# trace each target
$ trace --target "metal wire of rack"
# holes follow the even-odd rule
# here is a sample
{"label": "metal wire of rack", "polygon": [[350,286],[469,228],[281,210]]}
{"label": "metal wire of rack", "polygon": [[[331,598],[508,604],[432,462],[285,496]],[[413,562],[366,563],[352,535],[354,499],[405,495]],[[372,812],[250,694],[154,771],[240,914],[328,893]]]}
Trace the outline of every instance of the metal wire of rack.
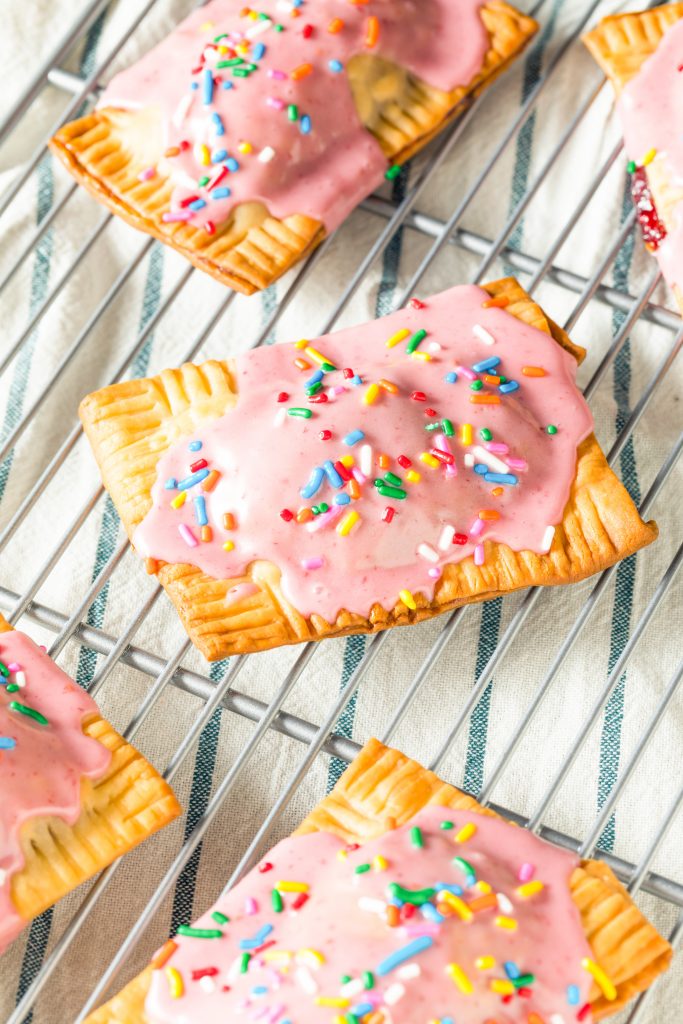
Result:
{"label": "metal wire of rack", "polygon": [[[286,709],[292,694],[315,684],[319,647],[310,643],[293,652],[293,660],[265,701],[236,685],[256,656],[232,658],[219,678],[193,667],[189,641],[182,639],[170,653],[138,640],[161,592],[152,582],[116,636],[91,621],[88,614],[106,589],[126,570],[130,544],[118,542],[70,610],[40,596],[46,583],[61,571],[73,542],[101,510],[104,490],[96,484],[68,519],[61,536],[47,538],[19,590],[0,572],[0,607],[14,624],[25,616],[54,635],[48,652],[55,658],[71,647],[100,657],[88,690],[98,695],[114,675],[133,670],[152,681],[122,732],[132,741],[172,691],[178,700],[197,699],[199,709],[167,761],[164,775],[169,782],[179,777],[216,709],[254,725],[122,943],[113,952],[78,1016],[79,1022],[103,998],[140,943],[160,907],[227,804],[276,733],[304,746],[304,752],[246,845],[227,882],[230,887],[250,867],[323,753],[350,762],[361,746],[339,730],[340,716],[396,641],[392,633],[374,635],[344,686],[320,712],[321,721]],[[507,151],[538,113],[545,93],[557,87],[567,61],[600,4],[584,2],[576,22],[555,47],[512,120],[495,139],[492,150],[445,217],[417,207],[429,199],[438,177],[492,99],[487,94],[473,101],[460,120],[429,149],[429,159],[419,162],[401,198],[371,197],[363,205],[364,214],[383,224],[370,248],[361,254],[318,334],[330,330],[369,282],[371,270],[402,234],[416,251],[415,267],[392,304],[396,309],[420,288],[443,250],[452,249],[475,261],[470,281],[480,283],[500,264],[518,274],[531,294],[551,287],[567,309],[564,327],[571,330],[588,308],[602,308],[613,317],[613,336],[586,385],[585,394],[593,399],[635,331],[645,325],[665,333],[661,358],[619,430],[607,456],[615,468],[645,416],[653,410],[683,343],[680,318],[655,300],[661,279],[651,267],[636,295],[610,282],[620,254],[633,239],[635,216],[629,212],[585,276],[557,261],[601,184],[620,158],[621,145],[617,142],[567,213],[550,225],[550,240],[540,257],[519,247],[514,236],[563,160],[563,156],[606,93],[595,70],[589,91],[493,239],[463,225]],[[576,836],[551,825],[551,809],[624,672],[675,585],[682,555],[680,547],[661,573],[627,639],[604,679],[596,680],[590,702],[564,758],[548,773],[546,790],[527,814],[492,800],[506,776],[531,727],[614,582],[615,566],[590,583],[574,620],[562,626],[559,648],[546,654],[542,677],[474,796],[560,846],[590,857],[630,782],[653,747],[662,721],[673,714],[683,665],[676,666],[594,820]],[[108,4],[97,0],[84,8],[0,125],[0,142],[22,125],[34,102],[52,85],[72,95],[58,121],[60,125],[94,96],[101,78],[156,4],[151,0],[138,10],[106,57],[84,78],[59,66]],[[157,243],[138,239],[138,248],[102,296],[95,296],[88,317],[46,380],[0,442],[0,473],[20,450],[25,452],[58,384],[86,362],[89,343],[137,275]],[[600,853],[636,897],[645,892],[679,912],[669,938],[676,945],[683,931],[683,882],[651,868],[683,803],[683,786],[673,777],[668,808],[658,821],[647,823],[645,849],[631,860],[601,848]],[[517,601],[498,642],[477,671],[475,684],[464,693],[429,766],[442,772],[493,678],[514,660],[514,643],[543,611],[544,591],[532,588]],[[375,729],[387,743],[409,725],[432,677],[474,611],[462,607],[438,622],[432,646],[416,631],[414,646],[420,659],[387,723]],[[44,459],[40,453],[24,497],[17,495],[9,515],[0,516],[0,553],[18,539],[31,512],[49,501],[50,487],[79,447],[83,433],[70,414]],[[100,874],[41,964],[21,991],[6,1024],[25,1022],[117,873],[126,870],[126,858]],[[84,269],[115,220],[103,215],[0,356],[0,377],[11,369],[72,280]],[[198,273],[184,268],[141,328],[98,384],[125,378],[159,327],[171,335],[173,315]],[[321,265],[336,257],[337,238],[331,237],[288,280],[248,347],[267,343]],[[34,232],[18,245],[16,258],[0,282],[0,297],[79,194],[75,186],[68,185]],[[639,511],[645,519],[669,494],[683,445],[680,434],[653,474]],[[179,341],[173,355],[189,361],[202,352],[233,304],[246,301],[224,291],[189,346]],[[53,125],[0,201],[0,217],[25,188],[45,155],[44,143],[57,125]],[[652,990],[639,998],[627,1017],[630,1024],[647,1021]],[[542,18],[550,5],[542,0],[532,10]]]}

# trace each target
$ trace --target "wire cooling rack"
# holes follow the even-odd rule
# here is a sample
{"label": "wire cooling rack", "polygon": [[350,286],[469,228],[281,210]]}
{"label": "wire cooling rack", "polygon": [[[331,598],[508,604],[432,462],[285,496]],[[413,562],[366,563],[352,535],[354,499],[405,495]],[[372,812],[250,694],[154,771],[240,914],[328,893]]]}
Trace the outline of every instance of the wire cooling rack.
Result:
{"label": "wire cooling rack", "polygon": [[[160,588],[142,576],[121,534],[66,609],[47,584],[69,573],[74,543],[110,510],[90,462],[84,487],[61,521],[50,522],[51,489],[83,446],[74,401],[87,389],[143,371],[141,357],[156,332],[167,366],[207,353],[226,314],[255,303],[213,286],[205,322],[190,340],[177,323],[201,276],[175,257],[177,272],[137,332],[115,320],[157,245],[100,213],[98,222],[63,251],[45,293],[34,302],[19,334],[0,343],[0,372],[6,380],[75,279],[82,283],[85,320],[21,411],[9,416],[0,444],[0,471],[12,500],[0,506],[0,553],[21,547],[26,565],[20,586],[0,569],[0,607],[14,624],[24,619],[50,634],[49,654],[92,663],[88,687],[105,709],[114,683],[145,679],[120,728],[128,739],[143,740],[154,722],[156,758],[169,782],[181,779],[218,709],[239,738],[198,815],[187,823],[167,864],[141,853],[150,888],[124,931],[109,942],[105,891],[131,868],[132,857],[113,864],[74,903],[45,959],[27,960],[9,1024],[29,1020],[36,1000],[42,1008],[32,1020],[67,1020],[45,997],[65,969],[78,988],[78,970],[69,956],[86,928],[96,921],[100,964],[98,984],[79,991],[80,1019],[141,966],[166,927],[158,912],[228,807],[251,810],[226,859],[232,885],[280,829],[289,809],[325,754],[348,763],[361,748],[342,725],[362,683],[370,692],[378,669],[395,673],[396,704],[367,725],[386,742],[410,739],[429,714],[430,766],[449,778],[473,716],[489,697],[494,676],[505,681],[509,722],[481,780],[468,783],[475,796],[558,845],[589,857],[597,848],[637,899],[668,924],[669,938],[676,945],[683,928],[683,881],[676,879],[676,845],[666,845],[683,799],[680,774],[662,778],[657,750],[663,722],[671,722],[683,667],[676,663],[675,583],[682,551],[655,545],[646,556],[659,559],[625,637],[607,664],[586,639],[607,602],[615,602],[615,566],[581,587],[570,619],[555,622],[551,595],[536,588],[508,600],[500,637],[477,661],[476,671],[453,679],[448,704],[429,698],[430,686],[453,671],[453,656],[473,637],[469,626],[482,609],[465,608],[411,631],[408,648],[402,630],[374,636],[348,665],[343,689],[329,687],[323,643],[292,649],[283,661],[238,657],[208,675],[185,639],[169,647],[144,631],[152,614],[175,643],[180,635],[172,611],[156,604]],[[543,202],[588,127],[598,139],[605,130],[610,93],[577,38],[609,4],[577,3],[573,23],[555,35],[550,31],[559,4],[541,1],[532,8],[542,23],[543,62],[529,59],[521,104],[503,123],[493,117],[508,78],[471,104],[458,123],[436,141],[393,193],[371,196],[356,216],[372,221],[377,230],[369,248],[355,251],[348,235],[329,239],[264,302],[264,319],[237,347],[268,343],[283,319],[294,325],[303,291],[317,288],[318,273],[343,258],[344,274],[317,334],[333,328],[357,298],[372,289],[377,264],[389,265],[398,245],[406,255],[389,304],[396,308],[417,291],[427,295],[433,269],[445,259],[457,266],[450,280],[482,281],[510,271],[572,331],[588,311],[605,326],[591,348],[584,393],[596,403],[628,346],[656,344],[657,359],[618,425],[607,456],[618,472],[649,417],[659,417],[666,443],[644,469],[648,487],[638,503],[642,517],[666,515],[683,442],[665,391],[683,340],[679,317],[669,309],[655,266],[645,258],[637,289],[619,274],[625,252],[638,251],[634,215],[627,202],[616,229],[585,246],[585,226],[596,216],[593,200],[602,183],[624,190],[623,157],[616,130],[580,191],[564,180],[561,202]],[[40,123],[41,142],[0,201],[0,216],[36,184],[49,135],[92,100],[119,52],[154,13],[155,0],[141,4],[97,66],[74,73],[61,67],[109,5],[98,0],[86,5],[0,125],[0,144],[35,123],[35,104],[57,92],[63,99],[56,124]],[[560,791],[584,762],[591,737],[635,656],[673,667],[655,700],[644,698],[637,733],[594,817],[578,792],[574,828],[555,827],[553,810]],[[537,751],[524,748],[536,722],[557,697],[557,681],[569,665],[583,702],[566,727],[566,749],[543,768],[534,801],[521,809],[493,799],[510,775],[539,770]],[[486,216],[496,173],[535,125],[551,141],[501,221]],[[82,194],[62,175],[56,200],[30,236],[7,236],[17,255],[0,282],[0,302]],[[604,837],[616,812],[633,815],[627,787],[644,773],[667,797],[657,818],[641,815],[634,848],[621,857]],[[132,257],[101,294],[88,295],[88,273],[111,231],[124,232]],[[446,175],[460,173],[456,152],[479,143],[482,124],[490,125],[480,159],[447,210],[437,202]],[[519,643],[542,630],[545,640],[538,653],[539,677],[530,686],[511,686]],[[275,779],[280,751],[288,741],[290,775],[264,799],[252,788],[267,762]],[[106,593],[127,595],[116,634],[107,631],[93,611]],[[168,744],[159,708],[188,707],[181,735]],[[567,124],[554,123],[554,98],[568,88],[576,90],[575,114]],[[623,1017],[630,1022],[654,1021],[651,989]],[[114,352],[101,372],[89,344],[94,338]],[[25,526],[40,509],[50,526],[37,540]],[[674,983],[664,979],[666,1020],[676,1017]],[[519,244],[533,225],[544,243],[534,249]],[[237,686],[258,676],[261,665],[269,675],[267,687]],[[15,485],[12,476],[20,462],[33,470]],[[54,396],[65,404],[55,433]],[[117,582],[135,573],[135,585],[117,589]],[[51,435],[43,439],[41,423],[50,415]],[[597,635],[606,647],[608,625]]]}

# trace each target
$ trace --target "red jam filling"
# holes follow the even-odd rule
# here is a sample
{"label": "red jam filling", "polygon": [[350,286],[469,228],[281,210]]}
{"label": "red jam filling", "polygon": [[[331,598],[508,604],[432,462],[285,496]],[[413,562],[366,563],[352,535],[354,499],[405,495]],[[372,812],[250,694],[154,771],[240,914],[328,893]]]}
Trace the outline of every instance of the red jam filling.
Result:
{"label": "red jam filling", "polygon": [[645,244],[650,251],[657,251],[667,234],[666,228],[658,214],[644,167],[637,167],[632,175],[631,192]]}

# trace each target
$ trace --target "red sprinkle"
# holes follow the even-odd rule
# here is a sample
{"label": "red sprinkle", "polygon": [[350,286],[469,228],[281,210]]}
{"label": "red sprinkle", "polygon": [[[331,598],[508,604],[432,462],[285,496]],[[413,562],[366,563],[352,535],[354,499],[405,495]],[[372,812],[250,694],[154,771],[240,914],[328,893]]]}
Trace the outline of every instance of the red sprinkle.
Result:
{"label": "red sprinkle", "polygon": [[460,533],[456,533],[453,538],[453,543],[459,545],[465,545],[468,540],[468,536],[464,534]]}
{"label": "red sprinkle", "polygon": [[311,37],[313,33],[314,29],[313,25],[307,23],[303,28],[302,33],[303,37],[307,39]]}
{"label": "red sprinkle", "polygon": [[316,404],[327,403],[329,399],[327,394],[322,393],[318,393],[312,396],[309,396],[309,402]]}
{"label": "red sprinkle", "polygon": [[429,453],[436,458],[441,462],[445,464],[453,464],[454,460],[454,456],[449,453],[441,451],[440,449],[432,448]]}
{"label": "red sprinkle", "polygon": [[286,508],[280,511],[280,516],[285,522],[289,522],[293,520],[294,514],[288,509]]}
{"label": "red sprinkle", "polygon": [[511,1002],[513,998],[512,994],[508,994],[501,997],[501,999],[502,1003],[507,1004]]}
{"label": "red sprinkle", "polygon": [[318,436],[320,440],[325,441],[330,440],[332,436],[332,431],[325,429],[320,431]]}
{"label": "red sprinkle", "polygon": [[522,987],[517,990],[517,995],[523,998],[527,999],[531,998],[533,994],[532,990],[526,987]]}
{"label": "red sprinkle", "polygon": [[431,408],[427,408],[425,411],[425,415],[432,417],[436,416],[437,414],[436,410],[435,410]]}
{"label": "red sprinkle", "polygon": [[346,482],[352,479],[352,475],[346,467],[341,461],[335,461],[334,466],[337,471],[342,479]]}
{"label": "red sprinkle", "polygon": [[404,468],[410,468],[412,465],[412,461],[408,457],[404,455],[400,455],[397,459],[398,464]]}
{"label": "red sprinkle", "polygon": [[591,1007],[590,1003],[586,1003],[579,1011],[577,1014],[577,1020],[582,1021],[587,1018],[591,1011]]}
{"label": "red sprinkle", "polygon": [[418,391],[413,391],[410,396],[411,399],[417,401],[422,401],[420,402],[426,401],[426,396],[424,392]]}
{"label": "red sprinkle", "polygon": [[182,140],[182,141],[178,143],[178,148],[179,147],[181,151],[185,151],[189,149],[190,147],[190,142],[187,140]]}
{"label": "red sprinkle", "polygon": [[[258,869],[260,873],[265,873],[273,869],[273,863],[265,861],[260,864]],[[293,513],[289,512],[289,517],[291,517]]]}
{"label": "red sprinkle", "polygon": [[405,903],[401,909],[401,914],[404,919],[410,919],[416,913],[416,909],[414,905],[409,903]]}
{"label": "red sprinkle", "polygon": [[343,373],[343,377],[346,379],[352,379],[355,375],[353,369],[349,368],[344,368]]}
{"label": "red sprinkle", "polygon": [[256,955],[261,953],[265,950],[275,945],[276,944],[275,940],[269,940],[258,947],[252,951],[252,955]]}
{"label": "red sprinkle", "polygon": [[298,894],[292,903],[292,908],[296,910],[300,909],[308,900],[309,898],[308,894],[302,892]]}
{"label": "red sprinkle", "polygon": [[282,403],[288,401],[290,397],[288,393],[283,391],[278,394],[277,399],[278,403]]}
{"label": "red sprinkle", "polygon": [[203,229],[210,235],[215,234],[216,229],[215,224],[211,221],[207,221]]}
{"label": "red sprinkle", "polygon": [[411,308],[420,310],[425,308],[426,304],[420,300],[415,297],[412,297],[408,304]]}
{"label": "red sprinkle", "polygon": [[193,473],[203,468],[207,467],[208,463],[205,458],[201,458],[190,465],[190,471]]}
{"label": "red sprinkle", "polygon": [[205,967],[207,968],[196,969],[192,971],[192,979],[196,981],[204,977],[212,977],[219,974],[218,968],[214,967]]}
{"label": "red sprinkle", "polygon": [[382,520],[388,523],[391,522],[395,514],[395,509],[390,506],[387,506],[384,511],[382,516]]}
{"label": "red sprinkle", "polygon": [[199,199],[199,195],[191,195],[181,200],[179,204],[181,208],[185,208],[195,201]]}

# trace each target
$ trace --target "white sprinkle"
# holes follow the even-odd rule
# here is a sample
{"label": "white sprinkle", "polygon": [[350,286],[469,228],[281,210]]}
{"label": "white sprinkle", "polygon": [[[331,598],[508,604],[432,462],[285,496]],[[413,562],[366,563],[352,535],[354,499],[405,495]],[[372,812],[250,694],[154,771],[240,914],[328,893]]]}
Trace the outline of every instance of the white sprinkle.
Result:
{"label": "white sprinkle", "polygon": [[269,19],[267,20],[264,19],[257,22],[245,32],[246,39],[252,39],[265,32],[271,27],[272,23]]}
{"label": "white sprinkle", "polygon": [[475,324],[472,329],[472,332],[479,340],[488,345],[495,345],[495,338],[484,328],[480,324]]}
{"label": "white sprinkle", "polygon": [[20,688],[24,688],[26,685],[26,676],[24,671],[17,671],[14,676],[14,681]]}
{"label": "white sprinkle", "polygon": [[242,960],[240,955],[233,962],[228,972],[227,976],[229,981],[233,981],[240,975],[241,971],[241,964]]}
{"label": "white sprinkle", "polygon": [[550,551],[555,533],[555,526],[550,525],[546,527],[541,543],[541,549],[542,553],[546,553]]}
{"label": "white sprinkle", "polygon": [[189,111],[194,99],[194,92],[188,92],[180,100],[172,117],[172,123],[177,128],[181,127]]}
{"label": "white sprinkle", "polygon": [[206,975],[199,978],[199,984],[203,991],[209,994],[213,993],[215,990],[215,983],[212,977]]}
{"label": "white sprinkle", "polygon": [[456,532],[453,526],[449,525],[445,525],[442,530],[438,545],[439,549],[443,551],[448,550],[453,542],[453,538]]}
{"label": "white sprinkle", "polygon": [[275,157],[275,151],[271,146],[267,146],[262,149],[257,158],[260,162],[265,163],[269,162]]}
{"label": "white sprinkle", "polygon": [[388,1005],[393,1005],[399,1001],[405,994],[405,987],[399,983],[394,983],[384,992],[384,1002]]}
{"label": "white sprinkle", "polygon": [[496,896],[498,907],[504,915],[512,915],[514,912],[514,908],[508,897],[502,893],[497,893]]}
{"label": "white sprinkle", "polygon": [[372,449],[370,445],[366,444],[360,448],[359,467],[361,472],[367,477],[372,473]]}
{"label": "white sprinkle", "polygon": [[559,1013],[555,1013],[550,1016],[549,1020],[549,1024],[565,1024],[565,1020],[563,1016]]}
{"label": "white sprinkle", "polygon": [[501,473],[508,473],[509,471],[507,464],[480,445],[474,445],[471,450],[477,461],[483,463],[496,472]]}
{"label": "white sprinkle", "polygon": [[436,341],[431,341],[427,347],[429,352],[433,354],[437,354],[442,350],[442,346]]}
{"label": "white sprinkle", "polygon": [[353,979],[341,987],[341,995],[345,998],[352,998],[363,990],[364,987],[362,979],[358,978],[357,979]]}
{"label": "white sprinkle", "polygon": [[386,903],[379,899],[364,896],[359,898],[358,905],[361,910],[373,913],[381,914],[385,912],[386,908]]}
{"label": "white sprinkle", "polygon": [[426,543],[421,543],[417,548],[417,553],[424,559],[433,563],[438,562],[439,558],[438,552],[430,545]]}
{"label": "white sprinkle", "polygon": [[400,978],[409,980],[420,976],[421,972],[420,966],[416,963],[409,963],[398,969],[397,974]]}
{"label": "white sprinkle", "polygon": [[274,418],[273,425],[276,427],[280,427],[285,421],[287,417],[286,410],[283,408],[279,409]]}
{"label": "white sprinkle", "polygon": [[7,873],[4,869],[0,869],[0,887],[4,885],[5,882],[7,877]]}
{"label": "white sprinkle", "polygon": [[464,456],[464,464],[466,468],[472,468],[474,464],[475,460],[473,454],[467,452]]}
{"label": "white sprinkle", "polygon": [[296,968],[295,976],[300,986],[309,994],[315,994],[318,990],[318,986],[310,972],[307,968],[303,967]]}

